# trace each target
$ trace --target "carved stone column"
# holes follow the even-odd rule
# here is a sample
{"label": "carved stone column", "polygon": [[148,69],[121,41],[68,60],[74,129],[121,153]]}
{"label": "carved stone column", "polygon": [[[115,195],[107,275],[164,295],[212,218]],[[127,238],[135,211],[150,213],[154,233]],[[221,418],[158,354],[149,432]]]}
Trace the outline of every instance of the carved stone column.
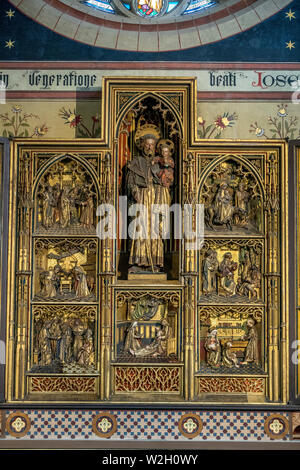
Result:
{"label": "carved stone column", "polygon": [[16,299],[17,303],[16,322],[16,341],[15,364],[15,395],[16,399],[20,399],[24,398],[25,392],[25,387],[24,376],[27,369],[28,351],[28,313],[30,309],[31,283],[32,272],[31,269],[31,242],[32,210],[33,206],[32,197],[32,160],[29,153],[25,153],[20,157],[19,180],[17,199],[19,242],[17,249],[18,257],[18,263],[16,273]]}
{"label": "carved stone column", "polygon": [[[100,280],[100,318],[101,330],[100,334],[101,340],[101,354],[100,359],[101,383],[100,398],[103,400],[109,400],[111,392],[111,370],[110,366],[112,342],[111,340],[112,332],[112,315],[111,317],[112,305],[111,290],[110,286],[112,278],[115,274],[113,259],[113,240],[109,238],[105,238],[101,243],[100,253],[102,253]],[[102,162],[101,175],[101,202],[104,204],[112,204],[113,199],[112,196],[112,163],[111,154],[108,152]],[[110,220],[110,225],[114,224],[114,221]],[[110,213],[109,217],[113,217]]]}
{"label": "carved stone column", "polygon": [[272,401],[280,401],[280,339],[280,293],[281,283],[280,260],[278,257],[279,252],[279,191],[278,168],[278,156],[272,152],[267,159],[267,180],[266,189],[267,194],[265,208],[267,216],[266,235],[267,242],[266,253],[266,257],[267,267],[266,271],[267,297],[267,321],[269,326],[268,332],[269,381],[269,399]]}
{"label": "carved stone column", "polygon": [[187,233],[187,228],[195,233],[197,228],[196,215],[196,207],[195,176],[196,172],[195,165],[195,156],[190,152],[184,160],[184,190],[183,199],[184,225],[187,221],[186,217],[189,212],[190,220],[189,228],[186,224],[183,231],[185,239],[183,245],[184,249],[183,258],[183,271],[181,274],[184,278],[185,283],[184,296],[184,351],[185,373],[185,380],[184,395],[186,400],[193,400],[195,394],[194,383],[195,361],[195,328],[196,306],[196,274],[197,249],[189,249],[189,242],[191,245],[197,243],[194,236],[190,237]]}

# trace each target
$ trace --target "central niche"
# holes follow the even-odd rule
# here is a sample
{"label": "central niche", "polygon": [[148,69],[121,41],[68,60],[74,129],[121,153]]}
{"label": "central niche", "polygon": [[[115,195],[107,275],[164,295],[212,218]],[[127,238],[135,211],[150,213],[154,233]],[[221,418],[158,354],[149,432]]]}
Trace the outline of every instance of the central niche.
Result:
{"label": "central niche", "polygon": [[[119,279],[129,279],[131,275],[160,274],[162,279],[178,279],[179,273],[179,252],[180,240],[174,237],[175,227],[180,221],[174,222],[173,210],[169,210],[173,204],[180,204],[180,176],[181,172],[179,155],[181,154],[181,129],[178,119],[171,103],[157,96],[151,95],[144,98],[127,110],[118,128],[119,196],[126,196],[128,205],[128,221],[121,215],[119,219],[119,234],[128,228],[133,229],[134,237],[127,231],[128,238],[118,240],[118,263]],[[141,215],[144,221],[140,225]]]}

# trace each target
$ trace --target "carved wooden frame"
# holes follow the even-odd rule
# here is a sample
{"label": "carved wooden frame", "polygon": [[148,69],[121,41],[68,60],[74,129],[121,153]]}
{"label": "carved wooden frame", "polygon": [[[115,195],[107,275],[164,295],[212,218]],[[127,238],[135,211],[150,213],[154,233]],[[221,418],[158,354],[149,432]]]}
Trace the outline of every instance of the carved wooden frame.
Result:
{"label": "carved wooden frame", "polygon": [[[196,119],[196,79],[177,78],[171,79],[126,77],[122,78],[107,78],[103,80],[102,129],[100,139],[53,140],[15,139],[11,145],[10,190],[10,208],[8,232],[9,242],[8,252],[9,260],[8,276],[7,327],[6,400],[11,403],[16,401],[53,400],[49,395],[32,396],[27,388],[26,375],[27,370],[28,334],[30,322],[28,302],[30,298],[28,289],[22,303],[16,304],[16,273],[26,281],[33,274],[30,259],[26,254],[26,243],[30,242],[31,233],[25,231],[21,238],[21,246],[18,245],[19,234],[16,230],[21,211],[17,198],[20,181],[20,156],[42,152],[50,152],[60,155],[71,153],[87,160],[92,153],[98,154],[97,176],[102,202],[116,202],[118,197],[117,173],[118,149],[117,143],[118,127],[125,113],[143,97],[150,93],[163,98],[164,103],[169,102],[181,125],[181,183],[180,190],[181,202],[191,204],[195,213],[195,206],[198,201],[199,182],[202,176],[199,164],[202,155],[215,155],[217,160],[226,155],[264,155],[269,169],[265,173],[266,198],[265,211],[269,213],[268,222],[281,233],[281,239],[271,234],[271,245],[268,245],[269,255],[266,260],[268,266],[266,270],[267,316],[264,336],[266,340],[268,359],[268,374],[265,383],[265,399],[274,403],[287,403],[289,398],[288,333],[288,247],[287,162],[286,141],[255,141],[197,140]],[[98,362],[99,386],[96,394],[88,393],[81,401],[95,402],[99,401],[114,402],[113,387],[114,373],[111,361],[113,328],[114,290],[120,288],[133,291],[138,289],[153,290],[153,285],[142,283],[119,281],[117,275],[117,252],[115,240],[100,240],[99,245],[99,260],[98,341],[100,353]],[[169,289],[182,290],[182,356],[183,360],[181,396],[182,403],[206,403],[197,389],[202,376],[197,373],[199,320],[198,301],[199,261],[196,250],[188,250],[183,246],[181,252],[179,279],[155,288],[162,291]],[[24,195],[22,208],[26,207],[26,219],[31,210],[32,191]],[[62,392],[54,400],[76,402],[76,395]],[[155,394],[148,393],[139,400],[145,403],[157,401]],[[162,402],[172,402],[172,395],[161,394]],[[276,168],[271,166],[275,155]]]}

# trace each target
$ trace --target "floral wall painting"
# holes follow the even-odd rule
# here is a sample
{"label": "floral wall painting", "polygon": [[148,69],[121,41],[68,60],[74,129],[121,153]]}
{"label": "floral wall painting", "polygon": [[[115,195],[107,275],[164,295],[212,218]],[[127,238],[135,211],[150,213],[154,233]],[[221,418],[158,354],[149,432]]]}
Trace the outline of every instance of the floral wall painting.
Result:
{"label": "floral wall painting", "polygon": [[21,105],[17,104],[11,106],[10,110],[4,113],[0,114],[0,118],[2,122],[3,127],[2,136],[5,137],[43,137],[48,131],[46,124],[40,124],[32,125],[31,122],[33,120],[40,120],[39,116],[33,113],[29,113],[25,111]]}
{"label": "floral wall painting", "polygon": [[100,136],[101,127],[100,126],[100,116],[98,113],[94,115],[88,117],[88,118],[84,117],[75,110],[71,111],[71,109],[66,110],[63,106],[59,111],[59,116],[64,120],[66,125],[69,125],[70,128],[76,129],[76,137],[87,138],[95,138]]}
{"label": "floral wall painting", "polygon": [[257,121],[253,122],[250,126],[249,132],[257,138],[274,139],[300,139],[300,129],[299,116],[296,115],[295,110],[291,110],[291,107],[287,104],[282,103],[277,105],[277,109],[278,110],[274,109],[274,113],[267,118],[267,122],[263,126],[261,121]]}
{"label": "floral wall painting", "polygon": [[[199,139],[253,139],[257,140],[276,139],[295,139],[300,138],[300,107],[291,102],[261,101],[205,101],[199,100],[197,107],[197,135]],[[60,99],[34,100],[30,102],[24,99],[17,102],[10,100],[0,106],[0,135],[9,138],[17,137],[22,138],[50,138],[65,139],[88,138],[99,138],[101,131],[101,100],[66,100]]]}
{"label": "floral wall painting", "polygon": [[224,133],[228,127],[234,126],[238,116],[235,112],[231,114],[228,112],[223,112],[225,113],[216,116],[214,120],[206,120],[201,116],[198,117],[198,137],[205,139],[213,138],[218,139],[222,138]]}

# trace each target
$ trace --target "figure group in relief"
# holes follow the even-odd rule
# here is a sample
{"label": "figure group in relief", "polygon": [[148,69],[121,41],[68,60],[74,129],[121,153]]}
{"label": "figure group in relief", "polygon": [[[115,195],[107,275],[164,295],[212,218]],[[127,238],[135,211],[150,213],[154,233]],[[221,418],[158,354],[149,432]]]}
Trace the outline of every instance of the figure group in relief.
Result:
{"label": "figure group in relief", "polygon": [[[202,288],[204,296],[216,296],[228,298],[236,295],[241,296],[250,301],[257,301],[259,297],[258,293],[261,285],[261,276],[259,268],[255,263],[251,261],[249,251],[245,249],[243,258],[239,263],[233,260],[233,256],[231,252],[225,252],[221,257],[221,261],[219,261],[217,251],[212,248],[205,252],[202,267]],[[238,275],[235,277],[235,272]]]}
{"label": "figure group in relief", "polygon": [[87,183],[82,185],[76,184],[74,185],[68,184],[60,185],[58,182],[51,186],[49,183],[45,185],[40,193],[42,209],[42,224],[45,229],[56,228],[66,229],[73,226],[80,226],[89,229],[95,227],[94,216],[94,199],[96,194],[92,189],[92,185]]}
{"label": "figure group in relief", "polygon": [[132,322],[129,328],[125,339],[124,348],[124,352],[130,354],[135,357],[160,357],[167,356],[167,350],[168,340],[172,335],[171,328],[167,320],[163,319],[161,322],[161,325],[155,328],[155,336],[151,343],[145,346],[143,344],[143,340],[142,336],[139,331],[138,322],[136,321]]}
{"label": "figure group in relief", "polygon": [[83,267],[79,265],[77,260],[73,261],[74,265],[68,272],[59,262],[53,267],[51,267],[47,270],[43,270],[39,275],[40,290],[38,296],[43,298],[49,300],[66,296],[71,297],[78,300],[86,298],[94,294],[95,282],[95,278],[86,272]]}
{"label": "figure group in relief", "polygon": [[94,350],[93,333],[90,327],[78,318],[67,320],[61,320],[54,318],[44,321],[38,335],[38,364],[41,366],[47,366],[56,361],[63,365],[74,363],[78,365],[87,367],[94,363]]}
{"label": "figure group in relief", "polygon": [[257,234],[261,229],[261,198],[257,183],[252,176],[242,167],[234,163],[225,162],[217,167],[205,182],[202,191],[202,199],[205,209],[205,224],[207,230],[215,232],[233,232],[241,234]]}
{"label": "figure group in relief", "polygon": [[213,368],[218,368],[222,365],[228,367],[233,367],[240,368],[240,366],[250,364],[259,365],[259,356],[258,333],[255,322],[252,318],[248,318],[247,323],[247,330],[242,339],[242,341],[248,341],[244,353],[243,361],[239,362],[237,355],[232,349],[234,342],[226,340],[223,345],[221,341],[218,337],[218,333],[217,329],[214,329],[207,334],[204,344],[204,348],[206,352],[206,363]]}

